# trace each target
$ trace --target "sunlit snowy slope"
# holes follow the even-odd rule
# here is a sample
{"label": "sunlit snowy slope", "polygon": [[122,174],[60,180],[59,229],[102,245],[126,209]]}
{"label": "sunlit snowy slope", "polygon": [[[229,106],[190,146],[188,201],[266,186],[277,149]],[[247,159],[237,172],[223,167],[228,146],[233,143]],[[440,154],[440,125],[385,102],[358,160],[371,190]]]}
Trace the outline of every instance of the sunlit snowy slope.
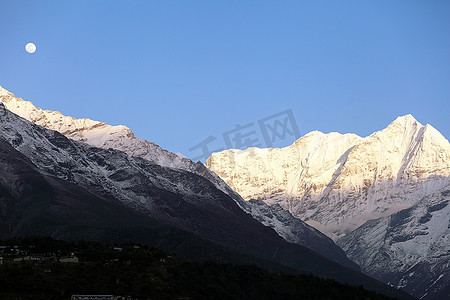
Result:
{"label": "sunlit snowy slope", "polygon": [[[323,133],[317,131],[309,133],[290,146],[282,149],[272,148],[266,149],[228,150],[212,154],[205,165],[218,174],[223,180],[246,200],[254,199],[272,205],[279,205],[296,217],[302,220],[338,241],[349,257],[361,265],[362,269],[369,274],[411,292],[418,297],[438,295],[444,290],[449,294],[449,268],[446,267],[450,261],[449,230],[450,144],[432,125],[421,125],[412,115],[400,116],[386,128],[365,138],[353,134]],[[422,282],[420,286],[414,278],[421,278]],[[434,276],[428,276],[426,272],[431,272]],[[412,273],[414,266],[419,269]]]}

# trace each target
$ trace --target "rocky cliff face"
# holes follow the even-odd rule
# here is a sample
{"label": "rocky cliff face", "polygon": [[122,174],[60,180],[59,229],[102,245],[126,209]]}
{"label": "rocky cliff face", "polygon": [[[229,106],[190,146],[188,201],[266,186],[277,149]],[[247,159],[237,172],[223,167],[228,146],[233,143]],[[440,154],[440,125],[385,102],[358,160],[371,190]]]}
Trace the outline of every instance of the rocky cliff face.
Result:
{"label": "rocky cliff face", "polygon": [[338,240],[338,244],[344,249],[350,258],[359,264],[364,272],[380,280],[396,287],[401,288],[421,299],[448,299],[450,288],[450,274],[449,270],[450,262],[450,185],[422,198],[410,208],[400,211],[389,216],[369,221],[344,237]]}

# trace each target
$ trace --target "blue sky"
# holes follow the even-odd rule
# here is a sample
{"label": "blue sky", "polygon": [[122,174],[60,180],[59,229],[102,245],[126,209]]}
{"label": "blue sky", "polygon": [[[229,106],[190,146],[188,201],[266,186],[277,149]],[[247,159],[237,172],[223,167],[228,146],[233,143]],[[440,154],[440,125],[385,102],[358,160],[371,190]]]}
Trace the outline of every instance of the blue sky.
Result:
{"label": "blue sky", "polygon": [[[40,107],[76,117],[85,117],[110,123],[127,125],[140,137],[157,143],[168,150],[195,157],[199,154],[188,149],[211,136],[216,138],[211,148],[227,148],[222,134],[240,125],[250,124],[264,145],[257,121],[282,111],[291,110],[301,135],[313,130],[351,132],[364,136],[385,127],[398,116],[410,113],[423,123],[430,123],[449,139],[450,132],[450,1],[143,1],[0,1],[0,85]],[[276,141],[275,146],[284,146],[293,142],[296,137],[287,135]],[[24,48],[29,41],[37,45],[37,52],[29,55]]]}

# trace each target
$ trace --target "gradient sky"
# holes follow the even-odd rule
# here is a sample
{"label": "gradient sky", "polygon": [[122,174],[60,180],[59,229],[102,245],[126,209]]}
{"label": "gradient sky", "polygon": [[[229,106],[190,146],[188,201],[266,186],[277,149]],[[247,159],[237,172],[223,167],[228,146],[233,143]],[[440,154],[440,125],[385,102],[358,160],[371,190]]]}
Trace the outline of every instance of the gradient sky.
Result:
{"label": "gradient sky", "polygon": [[[449,139],[450,133],[450,1],[127,1],[0,1],[0,85],[41,108],[61,111],[63,114],[103,121],[113,125],[124,124],[131,128],[137,136],[152,141],[173,152],[180,152],[189,157],[196,157],[198,153],[188,149],[210,136],[218,138],[210,148],[226,147],[222,134],[239,125],[252,124],[258,134],[257,121],[282,111],[291,109],[301,135],[313,130],[351,132],[365,136],[385,127],[398,116],[410,113],[423,124],[430,123]],[[276,146],[286,146],[294,141],[295,137],[287,135],[276,142]],[[37,45],[37,52],[29,55],[24,48],[29,41]]]}

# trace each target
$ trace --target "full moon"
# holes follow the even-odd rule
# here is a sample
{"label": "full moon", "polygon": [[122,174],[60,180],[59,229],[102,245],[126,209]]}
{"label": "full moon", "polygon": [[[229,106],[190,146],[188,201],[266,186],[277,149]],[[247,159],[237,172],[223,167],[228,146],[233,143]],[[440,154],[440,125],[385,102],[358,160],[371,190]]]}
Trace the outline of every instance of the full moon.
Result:
{"label": "full moon", "polygon": [[26,51],[31,54],[35,52],[36,50],[36,45],[33,43],[28,43],[25,47]]}

